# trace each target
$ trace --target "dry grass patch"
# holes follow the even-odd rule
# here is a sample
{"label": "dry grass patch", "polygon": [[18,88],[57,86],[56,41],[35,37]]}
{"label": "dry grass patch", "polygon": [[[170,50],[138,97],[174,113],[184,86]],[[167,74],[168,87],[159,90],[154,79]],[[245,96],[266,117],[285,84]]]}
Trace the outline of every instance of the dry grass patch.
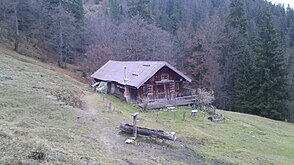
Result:
{"label": "dry grass patch", "polygon": [[60,74],[50,70],[50,66],[48,66],[30,58],[21,56],[11,51],[0,49],[0,71],[13,79],[0,79],[0,164],[84,164],[88,162],[92,164],[113,164],[113,160],[109,159],[107,155],[104,151],[103,145],[98,137],[90,138],[92,134],[90,123],[86,123],[78,119],[76,113],[86,104],[83,100],[83,90],[86,86],[78,82],[63,74]]}

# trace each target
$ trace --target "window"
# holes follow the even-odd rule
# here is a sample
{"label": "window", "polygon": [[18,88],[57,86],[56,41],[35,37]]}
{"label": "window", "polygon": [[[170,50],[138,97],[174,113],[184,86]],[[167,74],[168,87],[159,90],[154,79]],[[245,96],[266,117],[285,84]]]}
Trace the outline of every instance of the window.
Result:
{"label": "window", "polygon": [[167,74],[161,74],[161,80],[169,80],[169,75]]}
{"label": "window", "polygon": [[173,92],[175,91],[175,83],[171,83],[169,87],[170,87],[170,91]]}
{"label": "window", "polygon": [[151,85],[147,85],[147,93],[148,95],[152,95],[153,93],[153,86]]}
{"label": "window", "polygon": [[146,96],[148,94],[147,87],[145,86],[143,86],[143,92]]}

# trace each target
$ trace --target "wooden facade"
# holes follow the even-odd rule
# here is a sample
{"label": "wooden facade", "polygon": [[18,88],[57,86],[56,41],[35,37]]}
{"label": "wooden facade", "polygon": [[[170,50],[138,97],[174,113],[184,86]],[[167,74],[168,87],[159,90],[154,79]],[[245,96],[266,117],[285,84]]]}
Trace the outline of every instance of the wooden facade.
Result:
{"label": "wooden facade", "polygon": [[[164,67],[161,69],[156,73],[147,81],[140,87],[138,89],[134,87],[130,86],[125,86],[116,82],[109,82],[108,85],[108,92],[116,96],[121,99],[125,99],[125,95],[129,95],[131,100],[131,102],[141,102],[145,100],[167,99],[170,100],[183,95],[183,88],[184,82],[181,76],[174,72],[174,71],[167,67]],[[127,87],[127,91],[126,93],[126,89]]]}
{"label": "wooden facade", "polygon": [[137,90],[137,98],[140,100],[144,100],[149,99],[147,100],[160,99],[173,99],[173,98],[182,96],[183,92],[183,81],[182,77],[169,68],[168,67],[164,67],[161,69],[156,73],[145,83]]}
{"label": "wooden facade", "polygon": [[109,61],[91,76],[95,82],[103,81],[108,83],[108,92],[114,95],[127,102],[140,103],[147,101],[157,100],[161,99],[168,100],[172,100],[178,97],[183,96],[184,90],[183,86],[185,82],[191,82],[191,79],[190,79],[171,65],[163,61]]}

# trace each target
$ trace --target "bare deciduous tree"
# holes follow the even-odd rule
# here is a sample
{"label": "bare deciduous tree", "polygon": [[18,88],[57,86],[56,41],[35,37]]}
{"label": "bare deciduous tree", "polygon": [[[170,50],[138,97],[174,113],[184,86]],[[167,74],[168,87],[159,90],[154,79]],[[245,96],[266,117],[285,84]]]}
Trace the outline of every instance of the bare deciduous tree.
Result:
{"label": "bare deciduous tree", "polygon": [[196,99],[198,103],[199,104],[201,109],[206,106],[211,105],[215,99],[214,94],[214,93],[215,92],[204,89],[198,88],[197,90],[197,94]]}

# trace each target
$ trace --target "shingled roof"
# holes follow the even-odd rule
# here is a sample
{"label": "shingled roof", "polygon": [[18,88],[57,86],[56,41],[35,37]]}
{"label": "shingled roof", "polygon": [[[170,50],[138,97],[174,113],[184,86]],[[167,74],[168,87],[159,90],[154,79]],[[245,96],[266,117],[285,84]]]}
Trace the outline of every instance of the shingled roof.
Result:
{"label": "shingled roof", "polygon": [[191,79],[186,76],[181,72],[166,62],[164,61],[114,61],[110,60],[99,69],[93,74],[90,77],[105,81],[113,81],[122,84],[124,84],[124,67],[125,65],[127,68],[127,81],[125,84],[131,86],[138,88],[151,78],[158,71],[165,66],[169,68],[175,72],[179,75],[186,81],[191,82]]}

